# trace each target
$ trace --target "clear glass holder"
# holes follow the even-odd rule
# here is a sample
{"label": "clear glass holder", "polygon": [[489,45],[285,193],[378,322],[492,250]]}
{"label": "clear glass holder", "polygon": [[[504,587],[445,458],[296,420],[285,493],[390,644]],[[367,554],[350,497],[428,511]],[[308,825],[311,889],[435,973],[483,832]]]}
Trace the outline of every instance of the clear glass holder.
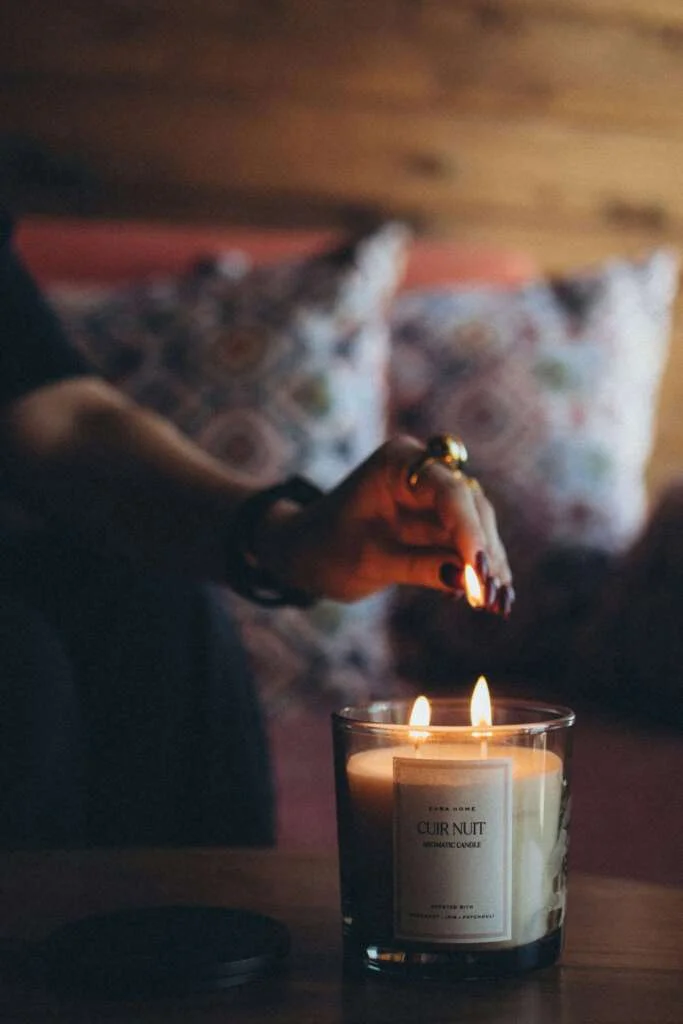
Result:
{"label": "clear glass holder", "polygon": [[345,967],[349,969],[406,977],[462,979],[506,976],[553,964],[561,954],[565,908],[570,799],[571,710],[520,701],[497,700],[492,727],[472,729],[467,700],[439,699],[433,701],[430,726],[409,726],[410,701],[391,701],[343,710],[333,715],[333,727]]}

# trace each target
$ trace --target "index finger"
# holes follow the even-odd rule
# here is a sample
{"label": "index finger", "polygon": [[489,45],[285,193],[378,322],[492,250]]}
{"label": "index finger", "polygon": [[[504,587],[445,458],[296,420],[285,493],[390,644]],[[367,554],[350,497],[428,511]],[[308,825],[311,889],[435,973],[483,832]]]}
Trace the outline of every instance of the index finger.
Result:
{"label": "index finger", "polygon": [[409,489],[419,507],[433,507],[443,527],[453,539],[454,544],[464,561],[474,565],[478,552],[488,552],[487,533],[482,522],[477,502],[468,478],[459,470],[455,472],[439,461],[434,461],[423,468],[414,487]]}

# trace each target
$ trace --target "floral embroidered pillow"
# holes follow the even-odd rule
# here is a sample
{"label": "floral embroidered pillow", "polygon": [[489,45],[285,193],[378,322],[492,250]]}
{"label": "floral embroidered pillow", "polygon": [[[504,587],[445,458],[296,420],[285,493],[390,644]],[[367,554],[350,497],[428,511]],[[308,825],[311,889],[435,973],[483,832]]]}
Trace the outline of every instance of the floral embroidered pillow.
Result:
{"label": "floral embroidered pillow", "polygon": [[[386,434],[388,339],[387,309],[404,271],[407,237],[403,227],[391,224],[336,249],[307,258],[252,268],[238,252],[202,261],[189,275],[116,290],[54,289],[51,296],[77,344],[106,377],[139,402],[163,414],[203,447],[229,466],[236,480],[261,488],[293,474],[303,474],[325,489],[334,485],[384,440]],[[358,700],[368,697],[379,688],[385,668],[384,601],[379,597],[348,608],[323,602],[309,610],[291,609],[265,610],[231,595],[227,598],[241,624],[267,706],[273,711],[302,699]]]}
{"label": "floral embroidered pillow", "polygon": [[494,625],[445,603],[440,594],[403,598],[397,609],[399,650],[413,665],[428,664],[443,675],[486,662],[494,670],[509,672],[534,660],[552,633],[565,643],[583,565],[589,575],[604,558],[625,548],[642,525],[646,509],[645,470],[652,443],[658,391],[667,356],[672,307],[677,283],[677,262],[672,252],[660,251],[641,261],[614,260],[595,270],[507,291],[483,288],[406,294],[398,298],[392,311],[392,413],[395,426],[422,437],[445,430],[463,435],[470,453],[469,470],[479,478],[494,503],[515,574],[518,603],[508,626]]}

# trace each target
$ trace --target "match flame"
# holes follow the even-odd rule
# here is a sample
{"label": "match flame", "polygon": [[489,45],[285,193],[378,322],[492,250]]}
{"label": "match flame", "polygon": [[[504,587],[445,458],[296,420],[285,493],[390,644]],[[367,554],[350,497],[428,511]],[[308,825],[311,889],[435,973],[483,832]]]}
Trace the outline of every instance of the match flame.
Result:
{"label": "match flame", "polygon": [[[431,707],[427,698],[423,696],[419,696],[415,701],[410,715],[409,722],[409,726],[429,726],[431,718]],[[429,733],[424,731],[416,730],[411,728],[409,735],[410,739],[414,742],[425,740],[429,737]]]}
{"label": "match flame", "polygon": [[471,700],[470,707],[471,723],[473,728],[492,727],[492,708],[489,690],[485,676],[480,676],[474,688]]}
{"label": "match flame", "polygon": [[484,596],[482,586],[478,576],[473,566],[468,563],[464,568],[464,580],[466,597],[469,604],[472,608],[479,608],[483,607],[484,601]]}

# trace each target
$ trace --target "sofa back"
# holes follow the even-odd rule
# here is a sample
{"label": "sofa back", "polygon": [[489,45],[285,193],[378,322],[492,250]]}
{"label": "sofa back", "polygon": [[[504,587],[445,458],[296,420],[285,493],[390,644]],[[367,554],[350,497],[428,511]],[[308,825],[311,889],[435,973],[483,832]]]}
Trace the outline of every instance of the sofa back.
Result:
{"label": "sofa back", "polygon": [[[29,218],[18,225],[17,244],[33,273],[41,284],[60,282],[120,283],[156,275],[182,272],[197,256],[232,250],[243,251],[258,264],[308,254],[327,245],[338,236],[329,232],[291,231],[200,226],[175,226],[151,223],[42,218]],[[538,267],[532,257],[523,253],[490,247],[474,247],[447,241],[418,240],[412,245],[403,288],[430,286],[455,282],[518,284],[538,275]]]}

